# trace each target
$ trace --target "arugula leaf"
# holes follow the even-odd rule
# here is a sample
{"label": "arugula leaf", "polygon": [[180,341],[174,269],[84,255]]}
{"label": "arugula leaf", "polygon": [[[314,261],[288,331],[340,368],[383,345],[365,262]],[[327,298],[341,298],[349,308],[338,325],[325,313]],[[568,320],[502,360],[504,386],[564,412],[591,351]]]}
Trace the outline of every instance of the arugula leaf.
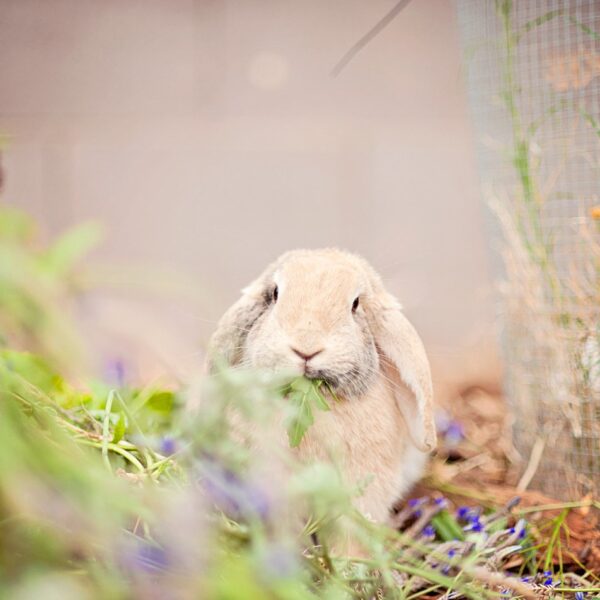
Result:
{"label": "arugula leaf", "polygon": [[325,411],[331,411],[330,407],[320,389],[323,382],[320,380],[316,380],[313,385],[311,389],[313,398],[316,405],[320,410]]}
{"label": "arugula leaf", "polygon": [[310,380],[304,377],[300,377],[289,384],[285,389],[286,394],[291,408],[290,414],[286,420],[286,425],[290,446],[293,448],[299,446],[305,434],[314,423],[313,406],[322,411],[329,411],[330,407],[320,389],[323,383],[323,380]]}
{"label": "arugula leaf", "polygon": [[314,419],[311,407],[307,395],[298,396],[293,394],[290,398],[290,402],[293,406],[293,410],[287,424],[287,429],[289,441],[291,447],[297,447],[300,443],[309,427],[314,423]]}

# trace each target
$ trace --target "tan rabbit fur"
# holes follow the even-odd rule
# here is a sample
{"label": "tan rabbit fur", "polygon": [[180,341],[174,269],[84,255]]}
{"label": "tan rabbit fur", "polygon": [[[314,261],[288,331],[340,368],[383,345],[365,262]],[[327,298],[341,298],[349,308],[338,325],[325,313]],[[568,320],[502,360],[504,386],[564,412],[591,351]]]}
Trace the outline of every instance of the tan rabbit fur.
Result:
{"label": "tan rabbit fur", "polygon": [[399,303],[385,289],[380,278],[363,258],[335,249],[291,251],[283,255],[266,269],[260,277],[243,290],[242,296],[223,316],[211,341],[211,356],[224,358],[228,364],[292,372],[327,381],[340,402],[331,402],[331,412],[317,412],[315,423],[307,432],[297,450],[302,459],[327,459],[333,455],[339,458],[344,476],[351,485],[371,478],[364,492],[356,501],[357,508],[381,523],[387,519],[391,507],[421,474],[427,454],[435,445],[430,368],[422,343],[415,330],[402,313]]}

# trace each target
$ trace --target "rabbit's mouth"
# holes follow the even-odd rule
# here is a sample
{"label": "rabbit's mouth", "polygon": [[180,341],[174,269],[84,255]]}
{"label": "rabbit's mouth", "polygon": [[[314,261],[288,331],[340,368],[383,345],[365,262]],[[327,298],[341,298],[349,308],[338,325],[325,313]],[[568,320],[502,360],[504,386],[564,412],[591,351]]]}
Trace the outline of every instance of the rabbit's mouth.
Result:
{"label": "rabbit's mouth", "polygon": [[315,369],[307,367],[304,374],[307,379],[314,380],[320,380],[328,386],[334,389],[339,388],[339,377],[326,370],[322,369]]}
{"label": "rabbit's mouth", "polygon": [[362,396],[366,393],[371,383],[372,378],[368,376],[358,367],[354,367],[343,373],[337,373],[327,369],[312,369],[309,367],[305,372],[305,377],[312,380],[321,380],[332,390],[336,393],[342,395],[347,398]]}

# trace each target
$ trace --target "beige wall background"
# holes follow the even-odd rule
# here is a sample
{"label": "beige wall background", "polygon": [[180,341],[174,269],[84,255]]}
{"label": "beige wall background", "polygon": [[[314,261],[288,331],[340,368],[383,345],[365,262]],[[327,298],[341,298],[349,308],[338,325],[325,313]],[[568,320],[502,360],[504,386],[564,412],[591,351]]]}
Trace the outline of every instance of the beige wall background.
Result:
{"label": "beige wall background", "polygon": [[365,255],[379,269],[422,334],[437,368],[458,377],[495,377],[494,303],[461,67],[454,7],[449,0],[415,0],[334,79],[329,72],[345,51],[395,4],[390,0],[0,0],[0,130],[12,137],[4,156],[6,179],[4,200],[32,211],[52,234],[85,218],[105,222],[108,238],[96,259],[141,264],[150,269],[162,265],[189,273],[204,294],[201,302],[158,302],[121,292],[100,293],[87,300],[87,315],[103,353],[126,353],[136,368],[151,368],[156,362],[195,363],[214,322],[242,287],[281,251],[296,247],[342,246]]}

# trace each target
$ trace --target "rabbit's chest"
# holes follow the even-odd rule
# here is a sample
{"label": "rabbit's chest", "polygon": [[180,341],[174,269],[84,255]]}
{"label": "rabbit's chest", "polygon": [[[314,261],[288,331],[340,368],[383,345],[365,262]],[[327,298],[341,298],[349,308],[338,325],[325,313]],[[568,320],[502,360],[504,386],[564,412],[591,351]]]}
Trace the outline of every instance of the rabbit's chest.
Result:
{"label": "rabbit's chest", "polygon": [[320,412],[315,415],[315,423],[308,431],[299,449],[302,458],[308,460],[329,460],[333,458],[341,464],[344,471],[352,483],[370,476],[377,478],[389,478],[394,479],[401,461],[406,441],[406,433],[403,419],[393,396],[382,382],[377,382],[367,396],[349,401],[343,400],[332,403],[330,412]]}

